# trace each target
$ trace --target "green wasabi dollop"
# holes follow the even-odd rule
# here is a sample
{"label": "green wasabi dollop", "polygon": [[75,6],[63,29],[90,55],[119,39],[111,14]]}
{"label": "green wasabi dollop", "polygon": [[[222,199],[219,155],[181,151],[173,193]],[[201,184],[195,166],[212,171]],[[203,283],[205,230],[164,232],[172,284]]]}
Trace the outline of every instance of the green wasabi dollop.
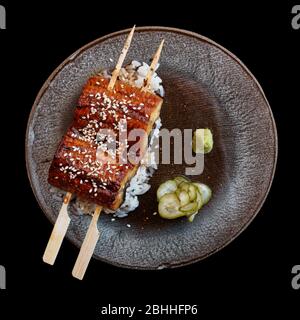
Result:
{"label": "green wasabi dollop", "polygon": [[210,129],[206,128],[207,129],[196,129],[193,136],[192,147],[193,151],[196,153],[203,153],[205,154],[211,152],[211,151],[213,148],[213,137],[212,133]]}

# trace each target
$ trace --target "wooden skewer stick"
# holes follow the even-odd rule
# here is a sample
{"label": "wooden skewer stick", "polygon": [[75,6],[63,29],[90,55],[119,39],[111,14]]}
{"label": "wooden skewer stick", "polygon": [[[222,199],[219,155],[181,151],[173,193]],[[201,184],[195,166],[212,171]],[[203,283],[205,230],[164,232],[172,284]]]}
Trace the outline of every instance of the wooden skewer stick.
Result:
{"label": "wooden skewer stick", "polygon": [[72,275],[80,280],[82,280],[89,263],[94,251],[100,235],[100,233],[97,227],[98,218],[99,218],[102,208],[101,206],[97,206],[94,212],[92,220],[90,224],[85,238],[82,245],[74,267],[72,273]]}
{"label": "wooden skewer stick", "polygon": [[[92,220],[81,248],[73,269],[72,274],[76,279],[82,280],[91,258],[95,249],[97,243],[99,239],[100,233],[97,227],[97,222],[101,212],[102,208],[101,206],[96,206],[96,208]],[[112,90],[115,84],[120,72],[121,68],[126,56],[129,49],[135,28],[134,25],[126,40],[123,48],[115,68],[112,74],[112,76],[108,85],[108,90]]]}
{"label": "wooden skewer stick", "polygon": [[118,61],[114,70],[112,74],[112,76],[108,85],[108,90],[112,90],[119,75],[121,68],[126,56],[130,46],[133,36],[135,29],[135,25],[134,25],[125,42],[124,46],[120,55]]}
{"label": "wooden skewer stick", "polygon": [[[85,238],[81,247],[80,252],[75,263],[74,267],[72,271],[72,275],[77,279],[82,280],[94,251],[97,243],[99,239],[100,233],[97,227],[98,218],[99,218],[102,208],[101,206],[96,206],[96,208],[91,222]],[[155,54],[149,70],[146,77],[145,86],[141,90],[149,87],[148,83],[151,79],[158,62],[164,42],[164,39],[160,45],[156,53]],[[116,70],[118,66],[119,71],[120,68],[117,64]],[[122,54],[124,54],[124,50],[122,50]],[[126,46],[127,40],[124,46]],[[125,57],[123,57],[122,60],[123,61]],[[120,58],[118,62],[119,65]],[[115,85],[115,79],[114,82]]]}
{"label": "wooden skewer stick", "polygon": [[55,261],[65,235],[71,220],[68,214],[67,209],[70,200],[72,196],[73,195],[69,192],[68,191],[64,198],[63,203],[50,237],[46,248],[43,257],[43,261],[48,264],[53,265]]}
{"label": "wooden skewer stick", "polygon": [[[73,193],[68,192],[65,196],[64,201],[58,216],[43,256],[43,261],[48,264],[53,265],[55,261],[63,240],[67,231],[68,227],[70,223],[70,218],[68,214],[67,209],[69,203]],[[135,28],[134,26],[128,36],[120,56],[117,63],[116,67],[112,75],[108,88],[113,88],[121,68],[123,62],[129,49]]]}
{"label": "wooden skewer stick", "polygon": [[150,87],[152,78],[159,60],[164,43],[164,39],[163,39],[160,44],[155,54],[154,53],[153,59],[148,72],[145,79],[145,83],[142,89],[140,90],[144,91],[147,91],[149,88]]}

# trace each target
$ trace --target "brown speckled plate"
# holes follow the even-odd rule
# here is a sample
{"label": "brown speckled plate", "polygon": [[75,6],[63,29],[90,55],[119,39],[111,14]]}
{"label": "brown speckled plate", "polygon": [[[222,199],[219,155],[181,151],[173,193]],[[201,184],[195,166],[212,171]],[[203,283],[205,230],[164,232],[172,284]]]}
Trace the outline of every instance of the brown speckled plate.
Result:
{"label": "brown speckled plate", "polygon": [[[111,216],[102,215],[98,226],[101,231],[101,235],[95,251],[94,257],[112,264],[124,267],[140,269],[152,269],[181,266],[198,261],[221,249],[236,237],[253,219],[261,207],[268,193],[274,173],[277,155],[277,137],[275,124],[270,107],[260,86],[253,76],[240,60],[221,46],[206,38],[197,34],[182,30],[159,27],[143,27],[137,29],[126,60],[148,61],[157,47],[161,39],[166,39],[160,62],[159,74],[163,81],[166,93],[161,115],[164,128],[198,128],[209,127],[213,130],[215,143],[213,151],[205,158],[205,169],[203,175],[192,178],[208,184],[213,189],[213,198],[196,217],[192,224],[185,219],[167,221],[152,213],[157,211],[156,190],[160,183],[178,174],[184,174],[185,165],[160,165],[151,182],[152,188],[144,195],[140,197],[140,206],[128,217],[111,222]],[[58,144],[72,118],[74,107],[84,84],[89,77],[100,69],[113,67],[121,49],[128,30],[124,30],[101,38],[83,47],[67,59],[55,70],[42,87],[33,106],[29,119],[26,140],[26,156],[28,173],[34,193],[42,209],[51,222],[55,221],[62,202],[50,190],[50,186],[47,182],[48,169]],[[90,222],[90,216],[79,216],[74,214],[66,237],[77,246],[81,245]],[[45,245],[49,235],[45,234]]]}

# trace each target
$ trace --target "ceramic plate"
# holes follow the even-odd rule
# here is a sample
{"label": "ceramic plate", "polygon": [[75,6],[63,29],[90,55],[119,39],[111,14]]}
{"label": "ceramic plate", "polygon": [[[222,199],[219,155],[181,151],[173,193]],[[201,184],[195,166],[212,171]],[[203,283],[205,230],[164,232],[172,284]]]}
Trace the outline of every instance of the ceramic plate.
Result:
{"label": "ceramic plate", "polygon": [[[275,124],[269,104],[258,82],[241,61],[226,49],[203,36],[183,30],[161,27],[143,27],[136,30],[126,61],[136,60],[148,62],[162,39],[166,39],[160,62],[159,74],[163,81],[165,92],[165,98],[161,113],[163,128],[211,128],[214,135],[214,150],[205,157],[205,167],[202,175],[190,177],[196,181],[201,181],[209,185],[214,192],[211,200],[196,217],[192,224],[185,219],[166,221],[153,213],[157,211],[156,190],[160,183],[177,175],[184,174],[186,165],[165,165],[161,164],[151,180],[151,189],[144,195],[140,197],[140,206],[126,218],[111,220],[111,216],[102,214],[98,224],[101,234],[94,254],[95,258],[119,266],[140,269],[153,269],[183,266],[200,260],[221,249],[240,234],[258,213],[267,195],[273,178],[277,155],[277,137]],[[46,216],[54,223],[61,206],[61,200],[52,192],[47,180],[49,166],[59,142],[71,121],[74,108],[83,86],[88,78],[101,69],[113,69],[129,30],[124,30],[100,38],[80,49],[67,59],[55,70],[42,87],[33,106],[29,119],[26,140],[26,156],[28,173],[35,196]],[[79,247],[84,239],[91,217],[79,215],[75,213],[71,214],[72,219],[66,238]],[[45,234],[45,245],[50,236]]]}

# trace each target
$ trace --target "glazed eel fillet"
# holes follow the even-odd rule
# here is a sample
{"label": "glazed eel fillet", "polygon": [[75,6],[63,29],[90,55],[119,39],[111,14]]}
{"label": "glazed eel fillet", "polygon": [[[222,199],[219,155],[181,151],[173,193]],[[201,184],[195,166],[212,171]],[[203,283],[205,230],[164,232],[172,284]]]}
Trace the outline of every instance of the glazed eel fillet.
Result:
{"label": "glazed eel fillet", "polygon": [[[143,129],[146,134],[139,140],[139,150],[142,154],[146,151],[149,134],[155,121],[159,116],[163,100],[158,96],[145,90],[132,86],[127,83],[117,80],[113,90],[108,90],[109,79],[98,76],[94,76],[89,79],[82,92],[75,110],[73,121],[62,140],[57,150],[49,170],[48,180],[50,184],[63,190],[76,194],[79,198],[87,200],[109,209],[116,210],[121,204],[123,200],[124,190],[127,183],[136,173],[139,163],[132,163],[127,159],[126,163],[120,163],[118,155],[118,146],[115,154],[110,153],[107,142],[102,140],[98,133],[99,129],[110,129],[115,133],[118,141],[120,130],[124,130],[122,121],[126,120],[127,128],[127,137],[133,129]],[[128,149],[132,144],[137,143],[128,141],[124,147]],[[105,156],[105,161],[100,161]]]}

